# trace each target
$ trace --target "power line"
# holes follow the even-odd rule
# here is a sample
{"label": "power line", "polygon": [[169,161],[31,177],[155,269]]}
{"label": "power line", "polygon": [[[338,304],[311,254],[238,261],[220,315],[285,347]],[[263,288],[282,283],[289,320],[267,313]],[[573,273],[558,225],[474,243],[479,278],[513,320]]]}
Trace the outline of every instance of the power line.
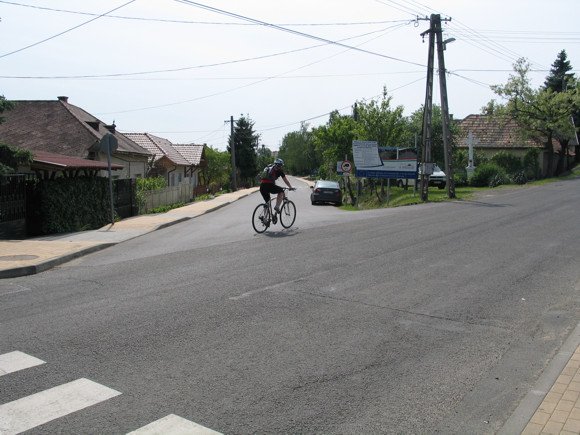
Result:
{"label": "power line", "polygon": [[[468,44],[488,53],[505,61],[512,63],[523,56],[512,50],[498,43],[491,40],[475,30],[464,24],[460,20],[456,19],[452,22],[458,25],[460,31],[466,32],[474,37],[473,42],[469,42],[463,38],[459,38]],[[436,13],[439,12],[423,4],[416,0],[407,0],[411,3],[419,6]],[[536,65],[541,66],[540,65],[534,62]]]}
{"label": "power line", "polygon": [[[283,73],[271,77],[267,77],[245,85],[210,94],[192,99],[185,100],[158,105],[120,111],[104,113],[99,114],[101,115],[105,115],[125,113],[166,107],[183,104],[221,95],[245,88],[256,85],[275,78],[278,78],[286,74],[299,70],[340,54],[339,53],[323,59],[304,65]],[[345,46],[349,47],[346,51],[353,49],[358,49],[358,47]],[[368,40],[358,45],[363,45],[371,40]],[[383,30],[385,32],[392,29],[387,28]],[[392,27],[400,27],[400,24]]]}
{"label": "power line", "polygon": [[335,45],[387,59],[423,67],[424,65],[414,62],[375,52],[354,47],[335,41],[302,32],[252,18],[231,12],[209,6],[189,0],[173,0],[177,2],[206,10],[223,15],[229,16],[240,20],[247,21],[266,27],[304,37]]}
{"label": "power line", "polygon": [[[338,112],[352,108],[352,104],[348,105],[339,109],[335,109],[329,112],[319,115],[314,116],[300,121],[294,122],[287,124],[270,127],[257,130],[258,133],[261,132],[274,130],[300,124],[320,118],[327,116],[335,111],[339,111]],[[422,77],[395,88],[389,91],[391,93],[395,91],[411,85],[420,81],[423,81],[423,77]],[[383,96],[383,93],[374,96],[361,99],[364,101],[371,100]]]}
{"label": "power line", "polygon": [[49,37],[45,39],[29,45],[5,54],[0,55],[0,59],[16,53],[20,52],[48,41],[88,24],[108,14],[124,7],[136,1],[137,0],[131,0],[109,11],[99,15],[85,22],[54,35]]}
{"label": "power line", "polygon": [[[129,20],[184,24],[215,25],[252,26],[257,24],[248,23],[230,22],[191,21],[189,20],[180,20],[155,18],[137,17],[113,15],[107,15],[106,18]],[[388,20],[384,21],[345,22],[313,23],[278,23],[278,25],[291,26],[346,26],[369,25],[381,25],[391,23],[403,22],[408,20]],[[72,14],[90,16],[99,16],[99,14],[61,9],[51,8],[0,0],[0,3],[54,12],[58,12]]]}
{"label": "power line", "polygon": [[421,16],[426,14],[406,6],[405,5],[393,0],[375,0],[375,1],[384,5],[398,10],[402,12],[410,14],[416,16]]}
{"label": "power line", "polygon": [[[106,78],[131,77],[154,74],[180,72],[195,69],[200,69],[233,64],[265,59],[309,50],[325,46],[332,43],[328,42],[307,47],[280,52],[271,54],[215,63],[159,70],[154,70],[123,73],[97,74],[73,75],[65,76],[61,75],[49,76],[0,76],[0,78],[9,79],[44,79],[48,80],[57,79],[85,79]],[[377,33],[382,33],[389,28],[368,32],[339,40],[341,42],[355,39]],[[399,24],[391,28],[401,27],[403,24]],[[407,19],[404,24],[410,23]]]}

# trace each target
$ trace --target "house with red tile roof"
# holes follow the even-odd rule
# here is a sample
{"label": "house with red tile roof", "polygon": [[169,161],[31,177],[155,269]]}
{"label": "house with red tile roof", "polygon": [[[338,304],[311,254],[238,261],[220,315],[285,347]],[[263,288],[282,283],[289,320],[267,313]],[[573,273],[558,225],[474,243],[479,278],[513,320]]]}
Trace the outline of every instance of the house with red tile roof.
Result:
{"label": "house with red tile roof", "polygon": [[[460,134],[456,141],[456,147],[460,149],[468,149],[468,139],[470,132],[473,138],[474,149],[479,153],[488,157],[491,157],[501,151],[508,152],[522,159],[528,151],[533,148],[538,149],[540,153],[538,162],[543,175],[548,173],[549,158],[548,153],[545,149],[543,141],[525,136],[515,120],[508,118],[502,118],[478,114],[473,114],[468,116],[459,122],[460,130]],[[559,142],[554,139],[553,141],[554,153],[557,155],[561,150]]]}
{"label": "house with red tile roof", "polygon": [[129,138],[150,152],[153,156],[153,165],[149,172],[148,176],[164,176],[167,180],[168,186],[174,186],[180,184],[183,180],[187,179],[190,184],[195,187],[199,185],[199,172],[206,166],[204,145],[188,144],[173,144],[168,140],[149,133],[123,133]]}
{"label": "house with red tile roof", "polygon": [[[114,134],[119,146],[112,154],[111,161],[116,170],[113,178],[123,179],[145,177],[148,169],[148,160],[153,156],[150,152],[116,130],[115,125],[108,125],[79,107],[68,103],[68,97],[58,97],[58,100],[29,100],[13,101],[14,108],[3,113],[4,121],[0,126],[0,142],[31,151],[35,156],[35,161],[42,152],[42,163],[45,167],[52,163],[58,167],[67,157],[101,162],[101,164],[94,165],[89,162],[86,167],[102,169],[103,163],[107,166],[107,154],[100,150],[100,140],[108,133]],[[75,160],[77,170],[80,162]]]}

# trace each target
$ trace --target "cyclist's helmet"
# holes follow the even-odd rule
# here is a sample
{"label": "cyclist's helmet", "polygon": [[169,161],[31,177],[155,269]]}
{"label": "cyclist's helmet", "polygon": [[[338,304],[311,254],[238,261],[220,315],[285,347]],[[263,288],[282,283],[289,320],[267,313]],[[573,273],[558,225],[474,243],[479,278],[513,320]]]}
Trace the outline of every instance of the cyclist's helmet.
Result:
{"label": "cyclist's helmet", "polygon": [[278,158],[277,158],[274,163],[276,166],[281,167],[284,165],[284,161],[282,159]]}

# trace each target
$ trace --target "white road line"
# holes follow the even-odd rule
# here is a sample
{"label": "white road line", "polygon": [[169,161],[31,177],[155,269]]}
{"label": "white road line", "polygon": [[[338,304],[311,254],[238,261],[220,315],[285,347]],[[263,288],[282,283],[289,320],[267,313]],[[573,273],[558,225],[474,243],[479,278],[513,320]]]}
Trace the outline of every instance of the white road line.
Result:
{"label": "white road line", "polygon": [[127,434],[128,435],[221,435],[220,433],[212,430],[173,414],[170,414],[145,426]]}
{"label": "white road line", "polygon": [[0,355],[0,376],[28,368],[43,364],[46,362],[22,352],[18,351],[11,352]]}
{"label": "white road line", "polygon": [[0,434],[5,435],[16,434],[27,430],[106,400],[121,394],[117,391],[87,379],[82,378],[14,401],[0,406]]}

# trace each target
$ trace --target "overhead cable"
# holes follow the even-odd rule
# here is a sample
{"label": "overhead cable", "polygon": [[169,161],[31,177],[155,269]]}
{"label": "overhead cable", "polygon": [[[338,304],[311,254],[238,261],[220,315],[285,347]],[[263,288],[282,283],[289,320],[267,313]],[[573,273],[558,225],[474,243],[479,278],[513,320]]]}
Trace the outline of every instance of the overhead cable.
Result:
{"label": "overhead cable", "polygon": [[414,62],[359,48],[351,46],[335,41],[302,32],[252,18],[206,5],[189,0],[173,0],[177,2],[217,13],[241,20],[251,22],[266,27],[304,37],[339,46],[372,55],[391,60],[405,63],[417,66],[424,66],[424,65]]}
{"label": "overhead cable", "polygon": [[54,35],[37,42],[5,54],[0,55],[0,59],[16,53],[23,51],[32,47],[36,46],[65,34],[90,23],[108,14],[124,7],[136,1],[137,0],[130,0],[128,2],[100,15],[85,22]]}

